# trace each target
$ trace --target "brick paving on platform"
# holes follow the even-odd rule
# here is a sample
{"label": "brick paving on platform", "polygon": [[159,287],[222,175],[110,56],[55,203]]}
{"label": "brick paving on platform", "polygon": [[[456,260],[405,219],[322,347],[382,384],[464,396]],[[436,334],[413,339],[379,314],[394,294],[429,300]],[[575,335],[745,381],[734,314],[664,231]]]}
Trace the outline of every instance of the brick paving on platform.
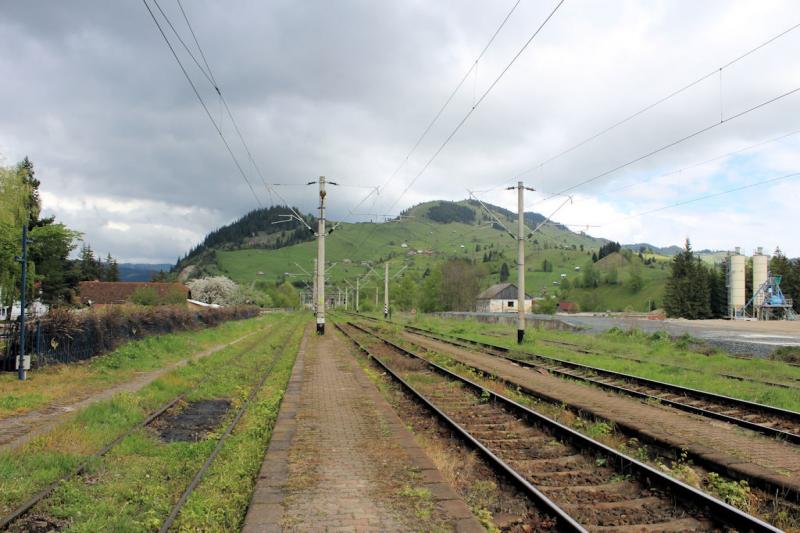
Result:
{"label": "brick paving on platform", "polygon": [[423,450],[355,360],[353,346],[329,325],[325,336],[310,336],[300,349],[243,528],[244,532],[316,531],[485,531],[464,502],[443,479]]}

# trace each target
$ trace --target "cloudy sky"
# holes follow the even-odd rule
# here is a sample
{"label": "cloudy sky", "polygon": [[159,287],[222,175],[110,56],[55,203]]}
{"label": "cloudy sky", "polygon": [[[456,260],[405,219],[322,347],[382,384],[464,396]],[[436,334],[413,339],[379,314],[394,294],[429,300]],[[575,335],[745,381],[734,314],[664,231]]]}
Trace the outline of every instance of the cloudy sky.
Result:
{"label": "cloudy sky", "polygon": [[[574,198],[553,217],[595,235],[626,242],[678,244],[690,236],[696,248],[779,247],[800,256],[800,232],[794,231],[800,194],[800,176],[640,216],[662,207],[800,171],[800,107],[800,91],[734,119],[737,114],[800,86],[800,27],[719,71],[728,63],[800,22],[796,1],[566,1],[423,174],[404,190],[554,7],[555,1],[523,0],[434,127],[401,170],[389,179],[516,1],[229,1],[181,0],[214,75],[267,182],[300,185],[322,174],[347,186],[329,193],[330,217],[344,217],[374,186],[387,185],[360,206],[358,213],[393,213],[426,199],[465,199],[468,188],[487,201],[515,209],[515,195],[503,187],[521,177],[540,192],[528,195],[527,209],[549,214],[565,201],[556,194],[706,127],[718,124],[704,133],[570,191]],[[98,252],[137,262],[172,262],[211,230],[258,206],[141,1],[5,1],[0,16],[0,162],[11,165],[28,154],[38,170],[45,209],[81,232]],[[167,33],[265,205],[272,200],[250,165],[216,94],[171,33]],[[609,132],[541,166],[547,160],[678,89],[717,70],[713,76]],[[281,186],[278,192],[306,212],[317,206],[313,187]],[[194,53],[198,54],[175,0],[158,1]]]}

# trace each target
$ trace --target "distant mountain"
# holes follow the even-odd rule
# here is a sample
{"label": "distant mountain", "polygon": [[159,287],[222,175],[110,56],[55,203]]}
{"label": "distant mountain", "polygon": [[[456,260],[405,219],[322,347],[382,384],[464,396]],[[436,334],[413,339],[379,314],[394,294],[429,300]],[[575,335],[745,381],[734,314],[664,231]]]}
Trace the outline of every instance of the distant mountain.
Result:
{"label": "distant mountain", "polygon": [[172,266],[171,264],[152,264],[130,263],[121,263],[118,265],[120,281],[132,282],[139,281],[150,281],[153,275],[159,272],[165,271],[169,271]]}
{"label": "distant mountain", "polygon": [[637,243],[633,244],[626,244],[621,247],[637,252],[639,252],[643,247],[645,251],[649,250],[652,253],[669,257],[671,257],[677,254],[683,250],[681,246],[674,245],[666,247],[660,247],[647,243]]}

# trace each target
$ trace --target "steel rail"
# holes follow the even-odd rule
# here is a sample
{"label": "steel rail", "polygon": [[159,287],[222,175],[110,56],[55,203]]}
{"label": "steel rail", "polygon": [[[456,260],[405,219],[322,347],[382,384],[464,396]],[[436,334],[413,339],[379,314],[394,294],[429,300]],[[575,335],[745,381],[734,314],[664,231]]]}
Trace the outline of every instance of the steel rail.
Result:
{"label": "steel rail", "polygon": [[[668,476],[649,466],[625,455],[506,397],[482,386],[403,347],[352,322],[347,322],[350,326],[377,340],[403,354],[424,363],[427,367],[451,379],[462,383],[483,396],[487,395],[502,405],[535,425],[546,428],[560,438],[579,448],[614,459],[610,462],[617,471],[624,474],[632,472],[646,485],[650,486],[654,485],[668,491],[675,497],[703,508],[713,520],[741,531],[765,531],[776,532],[781,530],[769,524],[686,484]],[[420,398],[426,405],[431,404],[422,395],[407,384],[402,382],[407,389],[416,397]],[[357,346],[368,354],[375,360],[380,360],[359,343],[355,342]],[[395,376],[385,364],[380,363],[385,369]],[[454,429],[464,432],[457,424]]]}
{"label": "steel rail", "polygon": [[[665,368],[672,368],[701,374],[704,372],[696,368],[656,361],[648,361],[635,357],[605,352],[594,351],[587,349],[580,345],[567,342],[543,339],[539,342],[560,346],[566,346],[571,351],[591,355],[609,356],[618,359],[640,363],[655,364]],[[764,380],[720,372],[716,375],[729,379],[789,389],[800,390],[800,386],[798,385]],[[800,378],[787,378],[795,381],[800,382]]]}
{"label": "steel rail", "polygon": [[281,348],[273,358],[252,390],[234,418],[229,424],[218,440],[213,451],[206,459],[178,500],[172,508],[168,516],[162,524],[159,530],[160,533],[166,533],[170,528],[193,492],[197,488],[211,465],[221,450],[227,438],[231,435],[255,397],[261,390],[266,380],[272,373],[273,368],[285,354],[288,341],[297,330],[295,325],[277,346]]}
{"label": "steel rail", "polygon": [[[383,361],[371,352],[339,324],[334,321],[334,326],[353,342],[357,348],[373,360],[417,400],[433,413],[472,447],[480,452],[494,469],[509,479],[539,506],[555,517],[559,530],[566,531],[584,532],[588,531],[510,466],[492,452],[465,429],[427,399],[396,373]],[[358,327],[349,322],[352,327]]]}
{"label": "steel rail", "polygon": [[[14,510],[0,520],[0,531],[8,529],[12,524],[27,514],[35,506],[46,498],[63,483],[84,473],[91,461],[105,455],[112,449],[135,431],[148,426],[193,391],[199,387],[210,378],[206,374],[194,387],[176,396],[171,400],[162,405],[133,427],[123,432],[97,451],[93,453],[73,470],[63,475],[46,486],[21,504]],[[232,362],[242,357],[255,343],[245,345],[245,347],[230,361]],[[258,333],[254,332],[238,339],[231,344],[237,343]]]}
{"label": "steel rail", "polygon": [[553,357],[525,352],[521,352],[479,341],[441,334],[411,326],[404,326],[407,330],[429,338],[463,348],[478,346],[501,353],[495,355],[521,366],[532,368],[541,368],[561,377],[583,381],[605,389],[647,400],[656,400],[665,405],[698,415],[723,421],[795,444],[800,444],[800,435],[708,409],[691,405],[683,402],[609,383],[587,376],[579,375],[548,367],[504,354],[517,354],[531,356],[538,360],[550,362],[565,367],[636,384],[641,386],[664,390],[668,393],[746,410],[755,411],[759,414],[787,419],[800,425],[800,413],[793,411],[672,384],[664,382],[572,362]]}
{"label": "steel rail", "polygon": [[[757,487],[773,495],[781,495],[781,497],[791,501],[800,501],[800,493],[795,488],[787,486],[775,479],[757,476],[749,472],[735,470],[731,470],[728,465],[717,462],[713,459],[689,452],[689,457],[697,464],[711,471],[747,481],[751,486]],[[615,424],[625,433],[643,442],[649,443],[658,447],[675,448],[672,444],[642,431],[641,428],[611,420]],[[559,404],[563,403],[561,398],[556,398],[537,390],[532,389],[522,384],[489,373],[501,382],[517,388],[524,393],[551,403]],[[475,349],[471,346],[457,343],[430,335],[431,339],[437,340],[467,349]],[[487,374],[486,370],[458,361],[463,365],[483,374]],[[567,404],[566,407],[580,416],[583,410],[577,407]],[[565,378],[576,379],[580,377],[571,374],[564,374]],[[520,361],[518,366],[523,366],[528,362]],[[542,367],[553,373],[558,373],[547,367]],[[381,322],[368,316],[361,317]],[[592,415],[596,418],[607,420],[606,418]],[[518,364],[515,360],[511,359],[511,364]],[[482,355],[493,356],[489,352]],[[417,342],[408,341],[414,344],[421,345]]]}

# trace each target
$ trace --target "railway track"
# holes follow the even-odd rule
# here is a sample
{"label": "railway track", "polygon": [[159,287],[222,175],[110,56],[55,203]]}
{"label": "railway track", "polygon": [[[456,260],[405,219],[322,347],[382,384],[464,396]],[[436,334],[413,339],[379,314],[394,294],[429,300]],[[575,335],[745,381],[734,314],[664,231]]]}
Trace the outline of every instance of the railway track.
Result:
{"label": "railway track", "polygon": [[[116,437],[90,456],[76,468],[51,483],[22,503],[10,513],[0,519],[0,531],[12,529],[18,522],[39,504],[46,500],[64,482],[83,474],[92,461],[104,456],[137,430],[150,426],[170,409],[204,384],[212,376],[208,374],[190,389],[179,394],[152,412],[142,421]],[[277,362],[284,355],[284,350],[280,348],[272,358],[265,371],[252,390],[250,394],[222,435],[212,453],[198,471],[189,485],[171,511],[160,531],[167,531],[191,493],[196,487],[226,440],[238,423],[255,395],[261,387]],[[241,351],[225,364],[229,369],[250,350],[260,342],[260,337],[242,346]],[[279,345],[284,347],[297,328],[293,327]]]}
{"label": "railway track", "polygon": [[[671,368],[696,373],[703,373],[703,371],[695,368],[674,364],[653,361],[649,361],[631,356],[589,350],[578,344],[560,341],[548,340],[539,341],[551,345],[567,347],[571,351],[591,355],[600,355],[640,363],[655,364],[665,368]],[[794,389],[800,391],[800,385],[792,383],[787,383],[763,380],[729,373],[717,373],[718,376],[733,380],[783,388]],[[800,383],[800,378],[787,377],[789,380]],[[752,359],[750,358],[741,358],[744,359]]]}
{"label": "railway track", "polygon": [[336,326],[413,396],[480,453],[490,465],[513,482],[546,514],[553,517],[559,529],[569,531],[704,531],[731,528],[741,531],[780,531],[768,524],[614,450],[419,356],[393,342],[355,324]]}
{"label": "railway track", "polygon": [[[662,404],[681,410],[732,424],[795,444],[800,444],[800,413],[793,411],[663,382],[594,367],[539,354],[517,351],[504,347],[451,335],[447,335],[412,326],[396,324],[412,333],[461,348],[472,349],[479,348],[489,354],[506,359],[520,366],[545,370],[557,376],[589,383],[604,389],[646,400],[657,401]],[[357,315],[358,317],[380,322],[372,317]]]}
{"label": "railway track", "polygon": [[[613,353],[590,350],[579,344],[542,338],[539,342],[555,346],[562,346],[574,352],[589,355],[599,355],[639,363],[655,364],[664,368],[677,369],[694,373],[704,374],[702,370],[686,366],[643,359],[632,356]],[[788,389],[800,390],[800,378],[786,376],[786,379],[792,383],[765,380],[718,371],[717,376],[732,380]],[[370,316],[356,313],[348,313],[353,316],[376,322],[380,320]],[[731,354],[727,355],[733,359],[753,360],[753,358]],[[798,363],[782,362],[786,365],[800,367]],[[389,321],[387,322],[403,327],[412,328],[396,322]],[[415,328],[421,331],[435,333],[421,328]]]}

